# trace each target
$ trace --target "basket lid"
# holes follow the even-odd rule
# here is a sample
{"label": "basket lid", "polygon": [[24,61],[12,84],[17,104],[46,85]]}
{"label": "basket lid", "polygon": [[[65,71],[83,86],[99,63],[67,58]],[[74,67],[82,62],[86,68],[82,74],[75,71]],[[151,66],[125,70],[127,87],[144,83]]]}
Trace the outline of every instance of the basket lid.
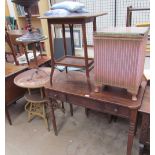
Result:
{"label": "basket lid", "polygon": [[131,37],[139,37],[137,38],[145,36],[147,33],[148,35],[149,28],[147,27],[113,27],[111,28],[105,28],[99,31],[95,32],[94,31],[94,36],[97,36],[95,37],[99,36],[102,37],[100,36],[107,37],[128,37],[126,38]]}

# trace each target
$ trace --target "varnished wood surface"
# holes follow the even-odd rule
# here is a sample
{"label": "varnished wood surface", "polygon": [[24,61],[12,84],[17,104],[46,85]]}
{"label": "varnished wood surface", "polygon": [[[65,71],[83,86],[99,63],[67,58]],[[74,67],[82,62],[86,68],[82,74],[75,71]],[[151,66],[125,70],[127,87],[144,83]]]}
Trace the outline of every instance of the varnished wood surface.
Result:
{"label": "varnished wood surface", "polygon": [[25,70],[29,67],[27,66],[19,66],[9,63],[5,63],[5,78],[6,78],[19,72],[23,70]]}
{"label": "varnished wood surface", "polygon": [[[146,85],[147,82],[145,81],[142,82],[138,95],[138,100],[136,101],[132,101],[131,99],[131,95],[130,95],[123,89],[108,87],[106,89],[99,93],[95,93],[94,90],[95,87],[94,82],[94,75],[92,70],[90,73],[90,78],[88,79],[86,78],[85,73],[75,71],[69,72],[66,75],[65,71],[60,73],[56,70],[53,76],[53,80],[52,87],[49,81],[45,86],[44,85],[46,95],[51,101],[55,100],[59,100],[62,102],[66,102],[70,104],[71,105],[73,104],[97,111],[103,112],[106,113],[125,118],[129,119],[129,129],[128,134],[127,151],[126,155],[131,155],[131,153],[133,142],[135,130],[137,115],[138,108],[140,107],[143,97],[144,92]],[[53,126],[55,133],[56,136],[57,134],[57,129],[53,106],[51,103],[52,114],[52,118]]]}
{"label": "varnished wood surface", "polygon": [[[49,63],[50,65],[50,61],[52,59],[48,56],[44,55],[40,56],[40,54],[37,58],[37,62],[39,67],[41,66]],[[34,59],[32,61],[31,59],[29,63],[31,63],[29,65],[26,63],[18,65],[19,67],[20,65],[22,69],[22,67],[27,67],[31,69],[31,68],[35,68],[36,67],[36,63]],[[13,64],[13,61],[14,61],[12,57],[13,56],[9,56],[8,58],[9,62],[12,62],[12,63],[7,63],[12,65],[10,66],[12,66]]]}
{"label": "varnished wood surface", "polygon": [[28,68],[29,67],[21,66],[17,66],[12,64],[6,63],[5,66],[5,103],[8,105],[12,103],[24,95],[25,91],[25,89],[20,88],[14,84],[14,77],[23,72],[27,70]]}
{"label": "varnished wood surface", "polygon": [[91,92],[88,86],[87,79],[85,76],[85,73],[75,71],[71,71],[66,74],[65,72],[61,72],[55,71],[53,77],[53,83],[51,87],[50,82],[49,82],[45,85],[45,89],[52,90],[53,90],[64,93],[65,94],[70,94],[81,97],[86,98],[88,98],[96,101],[107,102],[113,103],[119,105],[123,107],[127,107],[131,109],[138,109],[140,106],[142,101],[143,95],[145,89],[146,83],[146,81],[143,81],[140,88],[138,95],[138,100],[136,101],[132,101],[131,99],[131,95],[127,93],[124,89],[114,88],[110,87],[99,93],[96,93],[94,92],[95,88],[94,76],[93,71],[91,71],[90,78],[91,88]]}
{"label": "varnished wood surface", "polygon": [[21,36],[27,32],[29,31],[23,30],[11,30],[6,32],[10,35],[17,35]]}
{"label": "varnished wood surface", "polygon": [[[51,58],[48,56],[44,55],[40,56],[41,55],[37,56],[37,62],[39,67],[49,62],[50,63]],[[29,68],[35,68],[36,67],[36,63],[34,59],[30,61]],[[26,63],[25,65],[27,65]]]}
{"label": "varnished wood surface", "polygon": [[150,114],[150,86],[147,86],[145,92],[141,107],[140,108],[138,111],[144,113]]}
{"label": "varnished wood surface", "polygon": [[85,18],[86,19],[87,18],[96,17],[108,14],[104,12],[99,12],[97,13],[72,13],[68,15],[64,15],[63,17],[63,15],[59,15],[58,17],[58,15],[48,16],[42,16],[38,18],[43,19],[58,19],[56,18],[62,19],[66,19],[75,18],[73,19],[78,18]]}
{"label": "varnished wood surface", "polygon": [[43,87],[45,83],[46,83],[50,80],[50,76],[51,68],[47,67],[39,67],[39,69],[34,69],[28,70],[18,75],[14,78],[14,83],[18,86],[24,88],[39,88]]}
{"label": "varnished wood surface", "polygon": [[[57,64],[66,66],[81,67],[85,67],[85,59],[83,57],[79,58],[81,57],[63,57],[61,58],[55,62]],[[88,59],[88,63],[90,67],[90,63],[91,65],[93,63],[93,59]]]}

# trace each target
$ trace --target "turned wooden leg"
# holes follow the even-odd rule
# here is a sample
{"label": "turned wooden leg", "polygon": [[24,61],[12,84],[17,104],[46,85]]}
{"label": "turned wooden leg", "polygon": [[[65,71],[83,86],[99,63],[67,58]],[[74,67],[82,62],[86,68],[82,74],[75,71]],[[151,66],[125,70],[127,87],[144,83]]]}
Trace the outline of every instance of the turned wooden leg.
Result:
{"label": "turned wooden leg", "polygon": [[11,122],[10,114],[9,114],[7,106],[5,106],[5,111],[9,124],[12,125],[12,120]]}
{"label": "turned wooden leg", "polygon": [[87,108],[85,108],[85,113],[88,118],[89,113],[89,109]]}
{"label": "turned wooden leg", "polygon": [[68,73],[68,69],[66,65],[65,69],[66,73]]}
{"label": "turned wooden leg", "polygon": [[142,113],[142,120],[140,130],[139,145],[139,155],[143,155],[145,145],[149,137],[147,136],[149,136],[149,132],[150,128],[149,129],[150,125],[150,115],[146,113]]}
{"label": "turned wooden leg", "polygon": [[86,29],[86,24],[84,23],[83,22],[82,27],[83,41],[84,51],[85,65],[86,73],[86,77],[89,78],[89,72],[88,59],[87,45]]}
{"label": "turned wooden leg", "polygon": [[25,55],[28,65],[30,65],[28,55],[26,48],[24,44],[22,44],[22,49]]}
{"label": "turned wooden leg", "polygon": [[43,118],[45,123],[45,125],[48,131],[50,131],[48,121],[46,110],[46,104],[45,103],[41,103],[44,105],[42,105],[43,107],[42,108],[43,112],[42,110],[43,114]]}
{"label": "turned wooden leg", "polygon": [[53,103],[52,105],[52,100],[50,100],[49,107],[51,111],[51,117],[53,126],[54,132],[56,136],[58,135],[56,123],[55,117]]}
{"label": "turned wooden leg", "polygon": [[61,102],[62,108],[65,113],[64,102]]}
{"label": "turned wooden leg", "polygon": [[137,113],[137,117],[136,122],[135,131],[134,135],[136,135],[138,126],[138,123],[139,113]]}
{"label": "turned wooden leg", "polygon": [[130,123],[128,135],[128,140],[127,151],[127,155],[131,155],[132,148],[134,136],[135,128],[135,123],[131,122]]}
{"label": "turned wooden leg", "polygon": [[75,49],[74,46],[75,48],[74,43],[74,37],[73,28],[73,24],[69,24],[70,32],[71,41],[72,51],[72,55],[75,56]]}
{"label": "turned wooden leg", "polygon": [[117,122],[118,117],[116,116],[113,117],[115,123],[116,122]]}
{"label": "turned wooden leg", "polygon": [[108,115],[108,123],[110,124],[111,123],[113,119],[113,115],[109,114]]}
{"label": "turned wooden leg", "polygon": [[139,144],[139,155],[143,155],[144,149],[144,144]]}
{"label": "turned wooden leg", "polygon": [[41,42],[38,42],[38,45],[40,53],[41,59],[43,56],[42,50],[43,51]]}
{"label": "turned wooden leg", "polygon": [[70,111],[72,117],[73,115],[73,108],[72,104],[68,104],[70,105]]}
{"label": "turned wooden leg", "polygon": [[133,110],[131,111],[130,112],[130,124],[128,134],[127,150],[127,155],[131,155],[133,142],[135,130],[137,115],[137,110]]}
{"label": "turned wooden leg", "polygon": [[50,50],[51,54],[50,52],[51,56],[51,72],[50,83],[52,86],[52,79],[54,71],[55,65],[54,52],[53,39],[53,35],[51,26],[50,22],[48,22],[48,26],[49,38]]}
{"label": "turned wooden leg", "polygon": [[52,80],[54,72],[54,66],[51,66],[51,70],[50,79],[50,83],[52,87]]}
{"label": "turned wooden leg", "polygon": [[92,90],[90,78],[87,78],[88,89],[90,93]]}

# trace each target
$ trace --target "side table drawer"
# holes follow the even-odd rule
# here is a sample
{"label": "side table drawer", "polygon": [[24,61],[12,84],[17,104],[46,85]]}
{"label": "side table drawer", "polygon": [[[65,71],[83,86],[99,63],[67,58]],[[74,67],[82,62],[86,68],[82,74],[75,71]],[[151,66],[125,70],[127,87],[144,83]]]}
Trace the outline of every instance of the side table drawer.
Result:
{"label": "side table drawer", "polygon": [[116,115],[121,116],[127,118],[129,117],[129,109],[122,107],[114,105],[108,104],[106,103],[104,107],[105,108],[105,112],[106,112]]}
{"label": "side table drawer", "polygon": [[62,93],[55,91],[51,90],[53,91],[49,90],[46,90],[47,93],[49,98],[53,98],[57,100],[59,100],[65,102],[66,102],[66,95]]}
{"label": "side table drawer", "polygon": [[67,102],[73,104],[80,106],[81,106],[91,109],[96,110],[102,112],[104,112],[104,103],[97,101],[95,101],[88,98],[90,97],[87,98],[70,95],[67,95]]}

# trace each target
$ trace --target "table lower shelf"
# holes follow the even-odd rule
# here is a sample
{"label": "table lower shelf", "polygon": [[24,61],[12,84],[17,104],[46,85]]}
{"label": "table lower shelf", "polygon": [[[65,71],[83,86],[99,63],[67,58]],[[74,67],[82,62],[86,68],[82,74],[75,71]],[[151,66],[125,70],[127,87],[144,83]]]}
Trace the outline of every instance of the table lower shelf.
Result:
{"label": "table lower shelf", "polygon": [[36,103],[48,102],[48,99],[46,97],[42,98],[40,93],[36,93],[32,94],[31,95],[29,94],[25,94],[24,96],[26,100],[26,101]]}
{"label": "table lower shelf", "polygon": [[[86,67],[85,62],[85,58],[81,57],[71,56],[67,56],[63,57],[55,61],[56,66],[57,65],[60,65],[74,67],[78,67],[85,68]],[[88,58],[88,67],[90,67],[93,63],[94,62],[93,58]]]}

